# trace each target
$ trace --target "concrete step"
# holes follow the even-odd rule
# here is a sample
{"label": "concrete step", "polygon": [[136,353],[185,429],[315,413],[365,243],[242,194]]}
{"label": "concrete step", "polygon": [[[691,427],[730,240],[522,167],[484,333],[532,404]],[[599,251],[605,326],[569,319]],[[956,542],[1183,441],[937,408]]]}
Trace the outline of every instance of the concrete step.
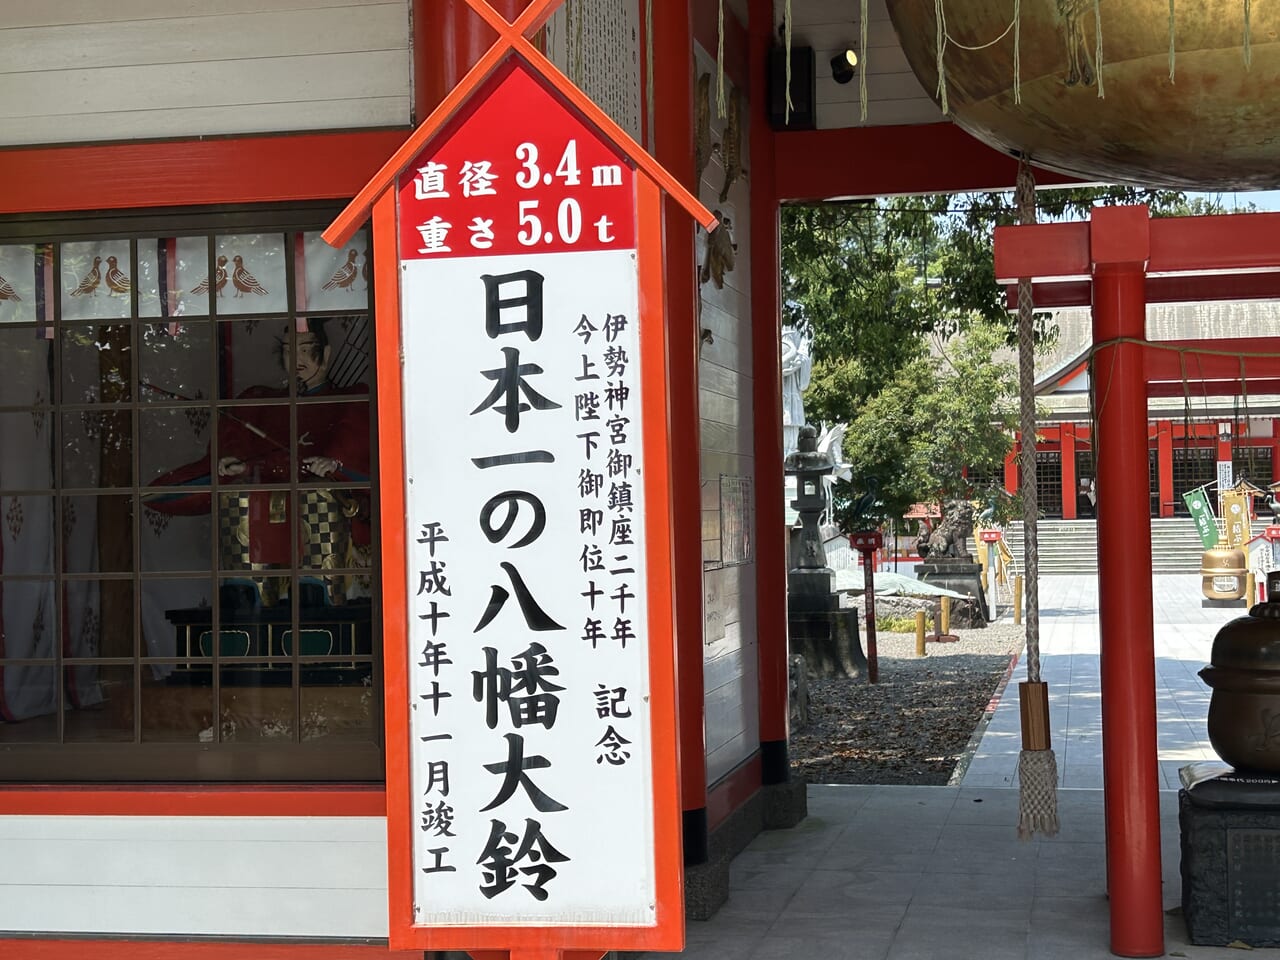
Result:
{"label": "concrete step", "polygon": [[[1047,520],[1037,524],[1039,567],[1041,575],[1084,574],[1095,572],[1097,568],[1096,526],[1093,522]],[[1152,572],[1198,574],[1204,549],[1191,518],[1154,519],[1151,524]],[[1015,523],[1005,530],[1006,539],[1021,568],[1025,569],[1025,557],[1021,523]],[[1253,535],[1260,534],[1267,523],[1255,520]]]}

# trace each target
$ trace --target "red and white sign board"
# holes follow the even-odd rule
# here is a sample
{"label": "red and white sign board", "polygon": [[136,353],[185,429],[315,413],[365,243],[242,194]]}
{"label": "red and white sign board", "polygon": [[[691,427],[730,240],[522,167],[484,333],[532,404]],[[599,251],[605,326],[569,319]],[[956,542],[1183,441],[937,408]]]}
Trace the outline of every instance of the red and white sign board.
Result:
{"label": "red and white sign board", "polygon": [[[705,224],[714,219],[516,34],[532,27],[553,0],[537,0],[515,26],[490,20],[502,37],[472,74],[474,89],[455,91],[324,234],[336,243],[373,207],[378,331],[386,698],[390,939],[393,949],[509,951],[513,957],[598,956],[606,950],[680,950],[684,932],[672,625],[670,510],[659,183]],[[501,42],[522,53],[500,58]]]}
{"label": "red and white sign board", "polygon": [[991,544],[999,542],[1002,538],[1002,533],[998,530],[990,529],[992,530],[980,530],[979,537],[981,542]]}
{"label": "red and white sign board", "polygon": [[461,128],[401,178],[399,197],[408,564],[412,795],[414,799],[413,894],[415,920],[423,925],[530,923],[650,926],[656,922],[650,696],[646,516],[634,169],[526,71],[510,68]]}
{"label": "red and white sign board", "polygon": [[883,534],[879,531],[868,531],[850,534],[850,541],[852,548],[861,551],[868,552],[880,549],[883,545]]}
{"label": "red and white sign board", "polygon": [[1264,530],[1264,537],[1269,540],[1276,541],[1280,541],[1280,526],[1272,525],[1268,525]]}

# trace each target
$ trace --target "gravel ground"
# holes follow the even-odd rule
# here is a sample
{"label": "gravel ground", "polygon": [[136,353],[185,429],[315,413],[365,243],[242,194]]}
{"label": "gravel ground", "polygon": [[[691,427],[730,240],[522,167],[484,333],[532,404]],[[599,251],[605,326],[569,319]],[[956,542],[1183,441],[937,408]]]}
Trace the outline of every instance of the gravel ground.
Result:
{"label": "gravel ground", "polygon": [[[915,634],[878,633],[877,637],[878,683],[870,684],[863,680],[833,679],[808,681],[809,723],[791,736],[792,770],[811,783],[945,785],[958,771],[978,727],[992,709],[1025,645],[1024,627],[1005,622],[974,629],[953,629],[959,642],[927,642],[925,658],[915,657]],[[877,612],[883,617],[887,611],[883,598],[877,598]],[[865,619],[861,641],[866,649]]]}

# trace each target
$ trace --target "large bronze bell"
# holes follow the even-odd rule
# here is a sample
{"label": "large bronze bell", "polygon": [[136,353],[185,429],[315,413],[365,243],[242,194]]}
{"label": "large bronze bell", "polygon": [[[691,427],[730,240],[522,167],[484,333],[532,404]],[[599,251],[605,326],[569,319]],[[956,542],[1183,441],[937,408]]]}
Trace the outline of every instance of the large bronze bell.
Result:
{"label": "large bronze bell", "polygon": [[1198,674],[1212,690],[1208,719],[1208,731],[1211,744],[1220,757],[1238,770],[1280,774],[1280,570],[1268,575],[1267,601],[1253,606],[1246,615],[1230,621],[1219,630],[1213,642],[1210,664]]}
{"label": "large bronze bell", "polygon": [[[943,58],[949,113],[962,128],[997,149],[1027,154],[1035,163],[1092,180],[1209,189],[1258,189],[1280,186],[1280,96],[1280,4],[1246,3],[1242,0],[1201,0],[1173,5],[1167,0],[1127,0],[1095,4],[1089,0],[1045,0],[1017,5],[1005,0],[941,0],[948,38]],[[887,0],[888,11],[912,69],[926,90],[938,100],[936,0]],[[1014,98],[1015,33],[1020,71],[1020,104]],[[1169,44],[1171,7],[1176,39],[1171,75]],[[1099,97],[1099,39],[1101,43],[1104,99]],[[1013,9],[1020,9],[1018,30],[1012,29]]]}
{"label": "large bronze bell", "polygon": [[1206,598],[1216,600],[1239,600],[1246,595],[1247,560],[1243,549],[1220,543],[1203,553],[1201,562],[1202,592]]}

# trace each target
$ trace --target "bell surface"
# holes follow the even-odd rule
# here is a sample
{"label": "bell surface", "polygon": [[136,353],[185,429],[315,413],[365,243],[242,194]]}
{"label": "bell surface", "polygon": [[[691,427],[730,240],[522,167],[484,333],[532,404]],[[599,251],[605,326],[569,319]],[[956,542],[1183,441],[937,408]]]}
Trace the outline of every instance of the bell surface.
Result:
{"label": "bell surface", "polygon": [[[1280,96],[1280,4],[1252,4],[1249,15],[1248,65],[1244,46],[1246,5],[1242,0],[1203,0],[1175,5],[1174,77],[1170,79],[1169,0],[1127,0],[1095,6],[1091,0],[1021,3],[1018,30],[1011,29],[1015,5],[1005,0],[942,0],[948,38],[943,60],[949,114],[962,128],[994,148],[1027,156],[1038,165],[1089,180],[1199,189],[1265,189],[1280,186]],[[887,0],[888,11],[913,72],[936,101],[938,97],[936,0]],[[1020,103],[1014,103],[1015,33],[1019,42]],[[1099,98],[1097,53],[1100,26],[1104,97]]]}

